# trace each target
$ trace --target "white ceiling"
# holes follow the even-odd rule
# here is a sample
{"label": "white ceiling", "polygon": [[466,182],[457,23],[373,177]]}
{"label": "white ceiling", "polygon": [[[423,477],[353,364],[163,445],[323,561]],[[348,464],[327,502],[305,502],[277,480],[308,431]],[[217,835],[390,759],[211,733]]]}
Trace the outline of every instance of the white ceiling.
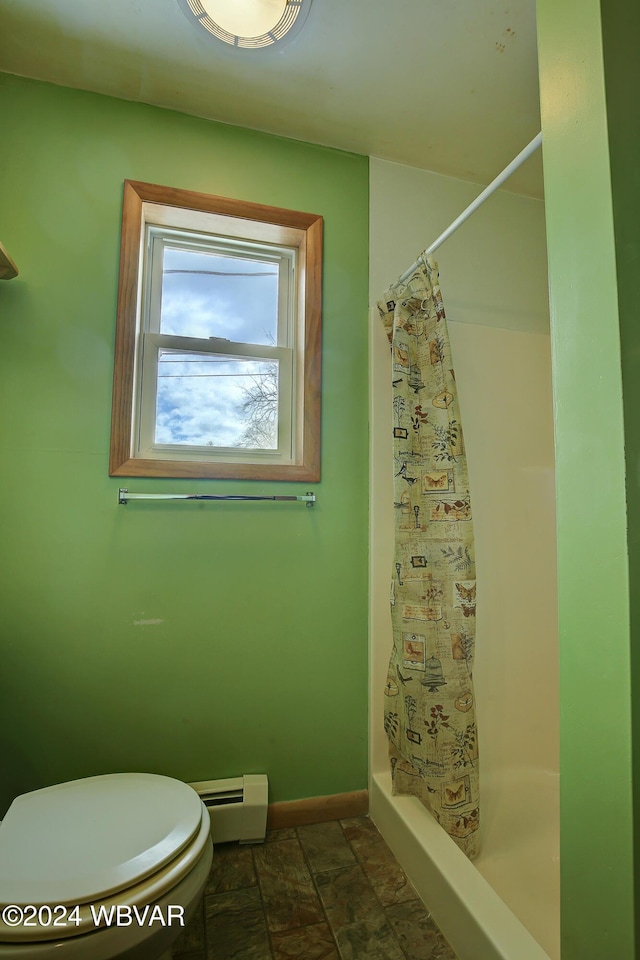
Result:
{"label": "white ceiling", "polygon": [[[229,54],[184,15],[176,0],[0,0],[0,70],[169,108],[191,114],[420,167],[485,184],[494,178],[539,130],[539,111],[534,0],[335,0],[314,0],[305,27],[291,44],[267,54]],[[535,196],[543,195],[540,151],[509,180],[507,189]]]}

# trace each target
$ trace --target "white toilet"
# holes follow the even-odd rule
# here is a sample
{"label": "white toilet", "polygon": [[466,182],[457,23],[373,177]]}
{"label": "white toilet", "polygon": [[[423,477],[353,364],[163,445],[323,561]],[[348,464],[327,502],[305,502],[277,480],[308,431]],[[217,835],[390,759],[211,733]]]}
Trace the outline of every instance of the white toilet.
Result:
{"label": "white toilet", "polygon": [[196,792],[185,783],[168,777],[150,774],[113,774],[69,782],[21,795],[14,800],[0,826],[0,960],[109,960],[122,957],[128,960],[156,960],[170,956],[170,949],[197,905],[208,876],[212,859],[209,813]]}

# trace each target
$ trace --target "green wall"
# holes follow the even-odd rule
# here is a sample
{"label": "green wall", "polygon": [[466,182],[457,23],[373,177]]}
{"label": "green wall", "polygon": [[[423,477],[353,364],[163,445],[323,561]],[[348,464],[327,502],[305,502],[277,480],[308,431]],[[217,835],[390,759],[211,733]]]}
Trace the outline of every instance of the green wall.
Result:
{"label": "green wall", "polygon": [[637,98],[638,84],[638,10],[625,0],[609,0],[601,5],[604,16],[604,57],[600,0],[537,0],[554,377],[557,475],[561,689],[561,864],[563,960],[630,959],[634,957],[634,895],[632,737],[633,648],[639,643],[637,578],[640,526],[638,497],[639,395],[637,372],[640,343],[637,272],[639,215]]}
{"label": "green wall", "polygon": [[[0,79],[3,133],[0,143],[0,237],[21,270],[18,279],[0,285],[2,425],[2,666],[0,674],[0,737],[3,741],[0,810],[16,792],[67,779],[114,771],[153,771],[188,780],[266,771],[273,801],[343,792],[366,787],[367,336],[368,158],[206,121],[160,109],[3,75]],[[116,503],[120,484],[134,491],[269,492],[306,492],[300,485],[216,481],[120,480],[108,478],[108,450],[122,187],[125,177],[322,214],[325,226],[324,283],[322,482],[313,485],[318,505],[288,504]]]}
{"label": "green wall", "polygon": [[[601,3],[612,192],[621,347],[626,467],[626,501],[627,505],[630,597],[631,657],[634,811],[640,810],[640,595],[637,588],[640,578],[640,294],[638,282],[640,277],[640,127],[637,102],[640,89],[640,6],[627,0],[608,0]],[[640,878],[640,830],[634,830],[634,874]],[[640,918],[640,882],[635,882],[635,916]]]}

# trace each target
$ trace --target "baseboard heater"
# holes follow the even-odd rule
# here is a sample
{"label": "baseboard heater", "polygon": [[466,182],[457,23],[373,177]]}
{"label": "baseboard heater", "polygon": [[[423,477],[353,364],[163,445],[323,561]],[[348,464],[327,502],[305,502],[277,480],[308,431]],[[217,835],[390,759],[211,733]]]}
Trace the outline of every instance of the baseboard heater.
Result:
{"label": "baseboard heater", "polygon": [[209,811],[211,823],[211,835],[214,844],[231,841],[246,843],[263,842],[265,837],[268,801],[268,782],[266,774],[246,775],[236,778],[194,782],[189,784],[199,795]]}

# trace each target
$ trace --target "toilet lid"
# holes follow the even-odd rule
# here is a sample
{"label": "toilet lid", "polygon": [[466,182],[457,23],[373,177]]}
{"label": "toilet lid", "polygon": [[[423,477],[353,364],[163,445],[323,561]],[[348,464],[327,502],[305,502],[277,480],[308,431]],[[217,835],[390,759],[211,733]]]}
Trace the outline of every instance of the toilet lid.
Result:
{"label": "toilet lid", "polygon": [[71,905],[89,903],[125,889],[158,871],[190,843],[200,828],[202,807],[198,794],[184,782],[158,775],[137,773],[105,775],[61,784],[16,797],[0,827],[0,904],[52,904]]}

